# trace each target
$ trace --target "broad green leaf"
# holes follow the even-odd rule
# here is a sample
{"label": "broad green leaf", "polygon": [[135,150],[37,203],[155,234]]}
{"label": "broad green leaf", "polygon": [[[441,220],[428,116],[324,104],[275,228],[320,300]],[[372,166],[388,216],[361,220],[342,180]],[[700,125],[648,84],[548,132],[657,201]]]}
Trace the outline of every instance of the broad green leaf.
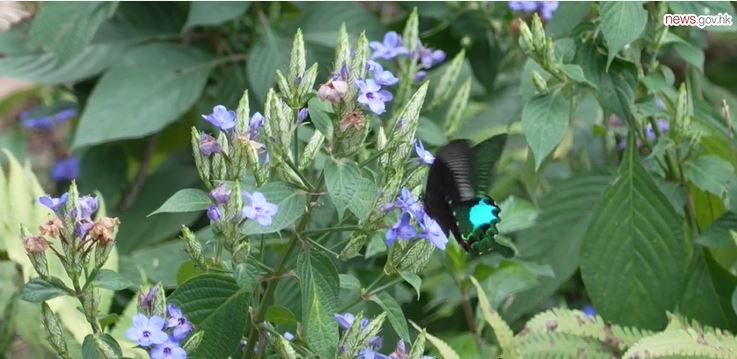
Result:
{"label": "broad green leaf", "polygon": [[294,325],[297,323],[297,319],[294,313],[293,313],[288,309],[282,306],[277,305],[273,305],[268,308],[265,316],[265,320],[275,324],[284,325]]}
{"label": "broad green leaf", "polygon": [[394,297],[393,297],[386,292],[382,292],[377,295],[369,298],[374,302],[380,306],[387,315],[389,322],[401,339],[408,343],[411,342],[407,322],[401,307]]}
{"label": "broad green leaf", "polygon": [[328,112],[332,111],[331,105],[321,101],[318,97],[314,97],[308,101],[308,106],[310,118],[316,129],[322,133],[326,137],[328,141],[331,141],[333,134],[333,126],[332,121]]}
{"label": "broad green leaf", "polygon": [[663,194],[641,165],[634,139],[630,139],[616,179],[604,192],[592,212],[581,250],[581,273],[589,295],[598,312],[606,319],[618,324],[654,329],[664,326],[667,320],[665,313],[675,309],[685,276],[686,250],[683,237],[681,219]]}
{"label": "broad green leaf", "polygon": [[715,155],[705,155],[699,157],[692,161],[687,161],[684,165],[684,171],[686,176],[690,182],[703,191],[708,192],[720,197],[724,195],[730,187],[731,183],[737,182],[737,177],[735,176],[734,169],[731,163]]}
{"label": "broad green leaf", "polygon": [[704,51],[674,34],[669,32],[666,36],[665,43],[668,44],[668,43],[672,44],[673,48],[680,57],[685,61],[694,66],[703,72],[704,60]]}
{"label": "broad green leaf", "polygon": [[731,26],[708,26],[704,27],[704,30],[714,32],[734,32],[737,28],[737,23],[735,23],[735,19],[737,16],[731,2],[727,1],[676,1],[667,3],[672,13],[681,14],[710,15],[716,15],[721,13],[726,14],[731,16],[732,20]]}
{"label": "broad green leaf", "polygon": [[148,215],[147,217],[160,213],[196,212],[206,210],[212,203],[207,193],[199,189],[186,188],[178,191],[163,203],[159,208]]}
{"label": "broad green leaf", "polygon": [[442,128],[433,120],[427,117],[422,116],[424,117],[420,117],[416,133],[418,138],[423,141],[424,145],[441,146],[446,144],[448,140]]}
{"label": "broad green leaf", "polygon": [[[35,278],[25,284],[21,289],[19,295],[22,300],[35,303],[40,303],[59,296],[67,295],[68,293],[58,286],[40,278]],[[60,282],[59,278],[54,281]]]}
{"label": "broad green leaf", "polygon": [[259,281],[259,277],[262,273],[260,269],[249,259],[246,263],[237,265],[235,271],[234,276],[236,281],[240,287],[250,292],[255,291],[258,287]]}
{"label": "broad green leaf", "polygon": [[190,8],[187,20],[184,26],[184,30],[197,26],[206,25],[218,25],[241,16],[250,6],[250,2],[242,1],[225,2],[223,1],[194,1],[190,3]]}
{"label": "broad green leaf", "polygon": [[245,330],[248,318],[246,311],[248,304],[248,293],[239,287],[231,276],[216,274],[204,274],[193,278],[178,288],[169,296],[168,301],[178,305],[184,314],[194,325],[199,330],[205,331],[206,335],[194,353],[190,354],[189,358],[225,358],[229,356],[239,348],[241,338]]}
{"label": "broad green leaf", "polygon": [[417,295],[417,299],[419,299],[421,295],[421,288],[422,280],[420,276],[415,273],[410,272],[400,271],[399,274],[404,280],[406,282],[412,286],[415,290]]}
{"label": "broad green leaf", "polygon": [[80,54],[63,62],[55,53],[40,53],[22,54],[0,58],[0,76],[9,77],[42,84],[59,84],[75,82],[94,76],[107,68],[123,54],[125,47],[117,44],[94,44],[83,49]]}
{"label": "broad green leaf", "polygon": [[246,72],[249,84],[249,93],[255,97],[257,103],[265,102],[268,90],[274,84],[276,70],[286,68],[289,58],[289,51],[291,47],[291,41],[280,36],[275,32],[267,22],[262,21],[259,27],[262,29],[261,38],[250,48],[248,61],[246,65]]}
{"label": "broad green leaf", "polygon": [[[444,341],[428,333],[424,332],[424,336],[438,351],[443,359],[460,359],[459,355]],[[423,332],[422,328],[421,328],[414,322],[410,321],[411,324],[419,331]]]}
{"label": "broad green leaf", "polygon": [[644,30],[647,23],[647,12],[643,7],[641,2],[603,2],[600,7],[601,25],[601,30],[609,49],[607,64],[607,69],[617,53],[627,45],[637,39]]}
{"label": "broad green leaf", "polygon": [[122,276],[116,272],[108,269],[103,269],[98,272],[93,281],[93,284],[97,287],[109,289],[115,291],[135,287],[134,283]]}
{"label": "broad green leaf", "polygon": [[31,26],[29,40],[47,50],[54,53],[63,60],[69,59],[80,54],[92,39],[100,25],[114,13],[117,7],[117,2],[50,2],[41,4],[39,11],[35,16]]}
{"label": "broad green leaf", "polygon": [[364,219],[370,212],[377,193],[377,189],[373,182],[361,176],[358,166],[355,162],[346,159],[327,162],[324,169],[326,186],[332,201],[335,205],[338,212],[339,217],[342,217],[347,208],[360,220]]}
{"label": "broad green leaf", "polygon": [[503,216],[503,220],[499,222],[498,227],[501,234],[514,232],[528,228],[534,225],[538,214],[537,210],[532,203],[515,196],[510,196],[501,203],[499,204],[500,210],[500,216]]}
{"label": "broad green leaf", "polygon": [[83,113],[74,140],[74,146],[79,147],[123,138],[138,138],[160,130],[186,112],[193,103],[200,97],[213,64],[209,57],[194,49],[168,43],[154,43],[144,45],[130,51],[105,73],[94,88]]}
{"label": "broad green leaf", "polygon": [[613,61],[607,70],[606,59],[598,51],[596,47],[590,43],[585,43],[576,48],[575,62],[580,65],[584,73],[585,78],[595,85],[598,89],[596,93],[598,101],[604,109],[616,115],[624,121],[633,112],[632,108],[634,104],[634,89],[637,84],[637,69],[635,65],[630,62],[619,60]]}
{"label": "broad green leaf", "polygon": [[286,184],[279,182],[271,182],[258,189],[265,197],[268,202],[278,205],[278,213],[273,217],[271,226],[262,226],[255,221],[247,221],[246,225],[242,228],[242,233],[249,235],[274,233],[286,228],[294,223],[304,212],[307,201],[307,195],[304,191],[298,190]]}
{"label": "broad green leaf", "polygon": [[340,289],[345,289],[358,290],[361,288],[361,284],[359,280],[354,276],[349,274],[339,274]]}
{"label": "broad green leaf", "polygon": [[696,239],[696,243],[709,248],[733,248],[737,247],[737,244],[733,238],[731,232],[737,230],[737,215],[733,212],[727,212],[718,219]]}
{"label": "broad green leaf", "polygon": [[493,331],[501,350],[505,357],[513,358],[517,358],[514,343],[514,335],[510,327],[492,307],[484,290],[484,289],[474,277],[469,277],[476,289],[479,300],[479,305],[484,318]]}
{"label": "broad green leaf", "polygon": [[564,1],[558,3],[558,7],[555,11],[552,18],[545,28],[546,34],[555,38],[565,34],[572,30],[591,12],[592,2],[588,1],[572,2]]}
{"label": "broad green leaf", "polygon": [[568,102],[559,91],[549,94],[536,96],[529,102],[524,107],[522,114],[522,126],[525,137],[535,157],[535,167],[538,168],[543,161],[561,141],[568,128],[570,112],[570,107]]}
{"label": "broad green leaf", "polygon": [[737,315],[733,309],[732,295],[737,286],[737,277],[723,268],[716,262],[708,249],[697,247],[687,275],[685,288],[679,303],[679,313],[689,318],[694,319],[704,324],[733,331],[737,328]]}
{"label": "broad green leaf", "polygon": [[107,334],[93,335],[91,334],[86,336],[82,345],[82,359],[117,359],[123,356],[120,345],[116,342],[114,338]]}
{"label": "broad green leaf", "polygon": [[301,282],[302,326],[305,340],[310,348],[320,357],[330,357],[334,355],[338,338],[338,328],[334,316],[338,309],[339,279],[337,271],[330,257],[314,248],[308,253],[300,253],[297,262],[297,272]]}
{"label": "broad green leaf", "polygon": [[564,64],[559,66],[559,69],[567,75],[570,78],[576,82],[586,84],[596,89],[596,85],[585,78],[582,68],[578,65],[572,64]]}
{"label": "broad green leaf", "polygon": [[378,18],[358,3],[346,2],[316,2],[314,3],[296,3],[296,5],[303,8],[303,15],[299,22],[306,43],[330,48],[331,53],[336,44],[338,31],[342,23],[345,23],[347,31],[351,35],[357,36],[361,32],[365,30],[369,39],[380,39],[384,32],[384,28]]}

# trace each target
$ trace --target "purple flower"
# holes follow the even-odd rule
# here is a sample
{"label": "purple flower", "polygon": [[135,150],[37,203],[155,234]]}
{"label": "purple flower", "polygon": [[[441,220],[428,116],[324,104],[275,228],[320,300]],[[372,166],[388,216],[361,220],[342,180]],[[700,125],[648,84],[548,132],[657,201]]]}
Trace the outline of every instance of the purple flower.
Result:
{"label": "purple flower", "polygon": [[393,75],[393,73],[387,70],[384,70],[382,66],[378,63],[369,59],[366,66],[367,70],[372,74],[372,79],[378,84],[382,86],[390,86],[394,85],[399,82],[399,79]]}
{"label": "purple flower", "polygon": [[178,342],[170,341],[166,341],[165,343],[158,345],[154,346],[150,353],[151,359],[183,359],[187,358],[187,354],[185,350],[179,346]]}
{"label": "purple flower", "polygon": [[223,204],[227,203],[230,197],[230,191],[225,184],[221,184],[209,193],[209,197],[217,204]]}
{"label": "purple flower", "polygon": [[208,207],[207,211],[207,215],[209,219],[213,222],[219,222],[222,218],[219,208],[215,205],[212,205]]}
{"label": "purple flower", "polygon": [[417,72],[414,79],[415,82],[421,82],[426,78],[427,72],[421,70]]}
{"label": "purple flower", "polygon": [[72,107],[71,108],[65,109],[60,111],[53,115],[57,123],[65,122],[66,121],[77,116],[78,115],[78,111],[76,108]]}
{"label": "purple flower", "polygon": [[387,245],[391,245],[398,239],[404,240],[408,240],[412,238],[417,234],[416,230],[413,226],[409,224],[410,218],[410,214],[406,212],[401,215],[400,218],[385,235],[385,241]]}
{"label": "purple flower", "polygon": [[254,192],[252,195],[247,192],[243,192],[244,198],[248,200],[249,204],[245,205],[242,210],[242,217],[255,220],[264,227],[272,225],[272,218],[278,211],[277,205],[268,202],[262,193],[258,192]]}
{"label": "purple flower", "polygon": [[358,102],[368,106],[372,112],[378,115],[385,112],[385,102],[391,101],[393,97],[391,93],[382,89],[374,80],[368,79],[366,80],[356,80],[356,84],[359,88]]}
{"label": "purple flower", "polygon": [[76,237],[80,239],[84,237],[94,226],[94,222],[88,217],[84,218],[83,218],[76,222],[75,227],[75,233]]}
{"label": "purple flower", "polygon": [[661,109],[665,109],[665,103],[659,98],[657,98],[655,102],[656,106],[656,108]]}
{"label": "purple flower", "polygon": [[420,237],[421,237],[429,241],[432,245],[441,250],[445,250],[448,241],[447,237],[437,222],[428,215],[426,213],[418,222],[421,229]]}
{"label": "purple flower", "polygon": [[343,314],[334,314],[335,319],[341,327],[347,330],[351,326],[355,319],[354,315],[350,313],[345,313]]}
{"label": "purple flower", "polygon": [[251,117],[249,121],[249,135],[252,140],[256,139],[259,134],[259,129],[264,125],[265,119],[260,112],[255,112]]}
{"label": "purple flower", "polygon": [[373,52],[372,51],[371,59],[381,58],[389,60],[401,55],[407,55],[408,51],[404,46],[401,38],[398,33],[391,31],[384,34],[383,42],[373,41],[369,43],[369,45]]}
{"label": "purple flower", "polygon": [[415,51],[415,57],[420,59],[423,68],[428,69],[434,66],[441,63],[445,60],[446,55],[444,51],[440,50],[435,50],[426,47],[419,42]]}
{"label": "purple flower", "polygon": [[407,353],[405,344],[403,340],[399,340],[396,345],[395,348],[394,352],[389,355],[388,358],[391,359],[407,359],[408,357],[408,353]]}
{"label": "purple flower", "polygon": [[92,214],[98,210],[99,206],[99,202],[97,198],[89,195],[79,197],[78,203],[80,211],[80,218],[89,218]]}
{"label": "purple flower", "polygon": [[294,335],[292,333],[288,332],[284,332],[283,337],[288,341],[292,341],[294,339]]}
{"label": "purple flower", "polygon": [[558,1],[540,1],[538,2],[541,15],[541,17],[545,20],[549,20],[552,18],[553,14],[558,7]]}
{"label": "purple flower", "polygon": [[150,288],[146,294],[140,294],[138,299],[138,303],[139,311],[150,312],[152,309],[154,299],[159,288],[159,283]]}
{"label": "purple flower", "polygon": [[308,117],[309,113],[308,109],[305,107],[301,109],[300,109],[297,116],[297,122],[298,124],[302,122]]}
{"label": "purple flower", "polygon": [[203,132],[200,135],[200,151],[204,156],[209,157],[216,153],[222,152],[222,148],[215,138]]}
{"label": "purple flower", "polygon": [[537,10],[538,2],[536,1],[509,1],[508,3],[508,7],[513,10],[518,11],[528,12],[532,12]]}
{"label": "purple flower", "polygon": [[596,316],[596,312],[595,308],[591,305],[588,305],[588,304],[584,306],[582,310],[586,316],[590,317],[594,317]]}
{"label": "purple flower", "polygon": [[418,158],[420,162],[428,165],[432,165],[433,164],[435,160],[435,156],[430,152],[426,150],[425,149],[423,143],[418,139],[417,138],[415,145],[415,150],[418,156]]}
{"label": "purple flower", "polygon": [[64,208],[68,197],[68,192],[64,192],[60,197],[56,198],[49,196],[51,195],[46,195],[38,197],[38,203],[45,206],[53,211],[59,215]]}
{"label": "purple flower", "polygon": [[[669,128],[669,124],[667,120],[663,119],[660,119],[656,121],[656,122],[659,132],[662,133],[668,132]],[[653,128],[651,123],[646,124],[646,136],[648,140],[655,140],[656,138],[656,134]]]}
{"label": "purple flower", "polygon": [[235,123],[236,115],[235,111],[229,110],[223,105],[218,105],[213,108],[213,113],[206,115],[202,115],[202,119],[203,118],[214,126],[218,128],[223,131],[228,131],[235,127]]}
{"label": "purple flower", "polygon": [[51,174],[51,178],[56,181],[70,181],[79,177],[79,162],[78,158],[73,156],[66,157],[68,158],[60,159],[55,161],[52,167]]}
{"label": "purple flower", "polygon": [[396,206],[400,208],[402,211],[407,212],[412,215],[421,219],[424,214],[424,209],[421,203],[416,200],[408,188],[405,187],[401,189],[399,197],[396,200]]}
{"label": "purple flower", "polygon": [[142,347],[146,347],[152,344],[162,344],[168,341],[168,335],[162,330],[164,327],[164,319],[159,316],[153,316],[149,318],[142,314],[137,314],[133,316],[133,325],[131,328],[127,329],[125,334],[127,338],[135,342]]}
{"label": "purple flower", "polygon": [[362,349],[361,350],[356,358],[359,359],[385,359],[388,357],[384,355],[375,351],[374,348],[370,347],[366,347]]}
{"label": "purple flower", "polygon": [[38,129],[50,131],[53,129],[54,123],[51,117],[47,116],[44,116],[36,118],[30,118],[28,111],[23,111],[20,116],[21,122],[24,127],[30,129]]}
{"label": "purple flower", "polygon": [[178,342],[185,338],[189,334],[192,329],[192,325],[184,316],[181,311],[177,306],[173,304],[167,305],[167,310],[169,317],[166,323],[166,328],[173,328],[172,333],[172,337],[174,341]]}

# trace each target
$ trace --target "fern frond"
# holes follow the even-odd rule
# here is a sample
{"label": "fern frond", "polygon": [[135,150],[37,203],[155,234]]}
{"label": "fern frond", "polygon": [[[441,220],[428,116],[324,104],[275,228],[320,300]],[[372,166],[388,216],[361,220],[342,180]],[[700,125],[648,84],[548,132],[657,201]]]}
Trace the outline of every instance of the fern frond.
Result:
{"label": "fern frond", "polygon": [[562,359],[573,358],[610,359],[617,356],[614,350],[596,339],[557,332],[550,332],[548,333],[531,333],[525,336],[518,342],[516,347],[517,353],[524,358],[541,359]]}
{"label": "fern frond", "polygon": [[642,338],[654,333],[643,329],[624,327],[607,323],[599,316],[588,317],[583,311],[557,308],[538,314],[528,321],[525,327],[527,329],[520,333],[523,337],[525,332],[536,333],[551,333],[549,332],[562,333],[582,337],[594,339],[599,341],[610,347],[622,351]]}

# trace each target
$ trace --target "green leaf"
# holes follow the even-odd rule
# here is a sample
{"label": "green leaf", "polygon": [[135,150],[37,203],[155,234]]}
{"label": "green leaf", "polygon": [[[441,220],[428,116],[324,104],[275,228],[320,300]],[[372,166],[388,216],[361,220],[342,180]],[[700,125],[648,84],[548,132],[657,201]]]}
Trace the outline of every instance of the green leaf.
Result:
{"label": "green leaf", "polygon": [[147,218],[158,213],[170,213],[193,212],[206,210],[212,203],[207,193],[199,189],[186,188],[178,191],[168,199],[159,208],[148,215]]}
{"label": "green leaf", "polygon": [[160,130],[186,112],[189,108],[200,96],[213,65],[209,57],[194,49],[168,43],[153,43],[131,50],[103,75],[95,87],[82,114],[73,145],[79,147],[124,138],[138,138]]}
{"label": "green leaf", "polygon": [[715,155],[705,155],[692,160],[687,161],[684,165],[684,172],[690,182],[700,189],[718,196],[723,196],[730,187],[731,183],[737,182],[737,178],[734,173],[734,169],[731,163]]}
{"label": "green leaf", "polygon": [[718,219],[705,231],[696,239],[695,243],[710,248],[732,248],[737,247],[737,245],[731,233],[737,229],[737,215],[733,212],[727,212]]}
{"label": "green leaf", "polygon": [[135,287],[134,283],[122,276],[118,273],[114,271],[106,269],[103,269],[98,272],[93,281],[93,284],[97,287],[109,289],[116,291],[128,288],[133,288]]}
{"label": "green leaf", "polygon": [[555,38],[570,32],[591,12],[592,2],[587,1],[573,2],[564,1],[558,3],[558,7],[555,11],[552,18],[545,28],[546,34]]}
{"label": "green leaf", "polygon": [[596,89],[596,85],[585,78],[583,70],[579,65],[571,64],[564,64],[557,67],[567,76],[576,82],[586,84]]}
{"label": "green leaf", "polygon": [[679,305],[679,313],[687,317],[697,320],[701,323],[734,331],[737,327],[737,316],[733,308],[733,293],[737,285],[737,278],[715,261],[708,249],[697,247],[689,269],[684,290]]}
{"label": "green leaf", "polygon": [[107,334],[96,335],[90,334],[85,337],[82,346],[82,359],[115,359],[122,358],[123,355],[120,346],[113,337]]}
{"label": "green leaf", "polygon": [[421,295],[421,288],[422,280],[420,276],[415,273],[410,272],[400,271],[399,274],[404,280],[406,282],[410,284],[415,290],[417,295],[417,299],[419,299]]}
{"label": "green leaf", "polygon": [[242,228],[242,233],[249,235],[272,233],[278,232],[293,224],[296,220],[300,218],[304,212],[307,201],[307,195],[304,191],[298,190],[286,184],[279,182],[271,182],[258,189],[265,197],[268,202],[278,205],[278,213],[273,217],[271,226],[262,226],[255,221],[247,221],[246,225]]}
{"label": "green leaf", "polygon": [[229,276],[217,274],[204,274],[193,278],[182,285],[169,296],[168,301],[179,306],[184,314],[194,325],[197,329],[205,332],[206,334],[194,353],[190,354],[189,358],[226,358],[238,349],[242,335],[245,331],[248,317],[244,311],[248,306],[248,293],[243,289],[239,288],[234,279]]}
{"label": "green leaf", "polygon": [[601,24],[601,30],[609,49],[607,64],[607,69],[617,53],[627,45],[637,39],[644,30],[647,23],[647,11],[644,10],[641,2],[605,2],[600,4]]}
{"label": "green leaf", "polygon": [[332,357],[335,353],[338,340],[338,328],[333,316],[338,310],[339,279],[337,271],[330,257],[319,251],[314,249],[307,253],[301,252],[297,260],[297,272],[301,282],[302,320],[302,326],[306,343],[319,357]]}
{"label": "green leaf", "polygon": [[308,101],[308,107],[310,119],[317,130],[321,132],[326,137],[329,142],[332,138],[333,134],[333,126],[332,121],[328,113],[332,111],[332,106],[328,103],[323,102],[318,97],[314,97]]}
{"label": "green leaf", "polygon": [[637,84],[637,69],[635,65],[630,62],[619,60],[612,61],[607,71],[606,66],[606,60],[592,43],[584,43],[576,48],[575,62],[580,65],[586,78],[600,90],[596,92],[597,98],[604,109],[613,113],[624,120],[633,112],[632,108],[634,104],[634,89]]}
{"label": "green leaf", "polygon": [[277,35],[268,23],[262,21],[259,27],[263,30],[260,38],[252,47],[249,52],[249,56],[246,68],[247,77],[250,85],[249,89],[249,93],[253,95],[259,103],[265,102],[268,89],[274,85],[276,69],[286,68],[289,58],[290,41]]}
{"label": "green leaf", "polygon": [[686,250],[683,238],[681,219],[646,171],[641,166],[634,139],[630,138],[617,178],[604,192],[593,210],[581,251],[581,273],[588,292],[594,305],[604,318],[619,324],[650,328],[664,327],[667,320],[665,312],[674,310],[685,276]]}
{"label": "green leaf", "polygon": [[470,279],[477,291],[479,302],[478,304],[485,320],[493,330],[498,343],[503,355],[510,358],[515,358],[517,357],[515,349],[514,339],[514,335],[510,327],[492,307],[484,290],[484,289],[472,275]]}
{"label": "green leaf", "polygon": [[560,143],[568,128],[570,109],[568,102],[559,91],[549,94],[536,96],[528,103],[524,107],[522,114],[522,126],[525,137],[535,157],[535,165],[536,170],[551,151]]}
{"label": "green leaf", "polygon": [[236,281],[240,287],[250,292],[255,291],[258,287],[259,281],[259,277],[262,273],[260,269],[254,264],[252,260],[248,260],[245,264],[237,264],[234,275]]}
{"label": "green leaf", "polygon": [[518,341],[518,353],[525,358],[572,358],[605,359],[618,357],[607,345],[602,342],[592,340],[588,338],[557,332],[549,332],[545,333],[531,333],[520,337]]}
{"label": "green leaf", "polygon": [[680,57],[685,61],[694,66],[703,72],[704,58],[704,51],[674,34],[669,32],[666,36],[664,43],[667,44],[672,44],[673,48]]}
{"label": "green leaf", "polygon": [[430,334],[425,332],[414,322],[410,321],[411,324],[419,331],[423,332],[424,336],[439,352],[442,358],[447,359],[460,359],[459,355],[444,341]]}
{"label": "green leaf", "polygon": [[347,2],[317,2],[309,4],[300,4],[303,8],[303,15],[300,21],[300,26],[304,34],[304,39],[308,44],[319,45],[323,47],[328,47],[332,51],[336,44],[338,31],[342,23],[345,23],[348,33],[353,35],[357,35],[362,31],[366,31],[367,35],[370,39],[377,39],[383,36],[384,28],[378,18],[357,3]]}
{"label": "green leaf", "polygon": [[442,128],[436,123],[432,119],[425,117],[420,117],[416,133],[418,138],[422,140],[425,145],[441,146],[446,144],[448,140]]}
{"label": "green leaf", "polygon": [[56,54],[62,60],[69,59],[80,54],[90,42],[101,24],[113,14],[117,7],[117,2],[50,2],[41,4],[40,9],[36,14],[32,23],[29,36],[30,42],[39,45],[43,48]]}
{"label": "green leaf", "polygon": [[358,166],[355,162],[346,159],[344,160],[336,160],[327,162],[324,169],[326,186],[332,201],[337,209],[339,216],[341,219],[347,207],[359,220],[366,218],[371,211],[373,202],[377,194],[377,189],[373,182],[361,176]]}
{"label": "green leaf", "polygon": [[499,222],[498,227],[501,234],[519,231],[533,226],[538,215],[538,212],[532,203],[515,196],[510,196],[498,205],[501,209],[500,214],[505,217],[503,221]]}
{"label": "green leaf", "polygon": [[293,313],[288,309],[282,306],[276,305],[268,307],[265,317],[266,320],[272,323],[280,325],[294,325],[297,323],[297,319],[294,313]]}
{"label": "green leaf", "polygon": [[60,296],[69,294],[58,286],[64,284],[58,279],[54,279],[59,285],[53,284],[41,278],[34,278],[25,284],[21,289],[19,295],[20,299],[34,303],[39,303]]}
{"label": "green leaf", "polygon": [[369,298],[374,302],[380,306],[387,315],[389,322],[401,339],[408,343],[411,342],[407,322],[400,305],[392,296],[385,292],[382,292],[377,295]]}
{"label": "green leaf", "polygon": [[196,26],[209,25],[219,25],[225,22],[236,18],[242,15],[250,6],[250,2],[244,2],[202,1],[194,1],[190,3],[190,8],[186,23],[182,29],[185,30]]}

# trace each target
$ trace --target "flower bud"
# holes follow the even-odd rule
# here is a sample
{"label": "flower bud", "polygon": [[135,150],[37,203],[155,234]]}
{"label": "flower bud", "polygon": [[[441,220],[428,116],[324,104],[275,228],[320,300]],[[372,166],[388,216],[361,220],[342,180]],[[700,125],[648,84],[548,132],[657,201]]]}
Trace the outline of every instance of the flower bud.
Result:
{"label": "flower bud", "polygon": [[325,136],[319,131],[315,131],[314,133],[305,147],[303,154],[300,159],[300,164],[299,162],[298,168],[300,171],[304,171],[311,165],[320,149],[321,149],[325,139]]}
{"label": "flower bud", "polygon": [[99,245],[107,246],[114,241],[116,229],[119,224],[120,224],[120,220],[116,217],[103,217],[94,223],[93,227],[89,232],[90,237],[94,240],[98,241]]}
{"label": "flower bud", "polygon": [[535,50],[542,52],[543,49],[546,43],[546,37],[541,19],[537,13],[534,13],[532,20],[532,44]]}
{"label": "flower bud", "polygon": [[39,231],[41,235],[45,235],[55,239],[59,237],[63,229],[63,225],[61,221],[57,217],[53,217],[46,222],[46,223],[39,226]]}
{"label": "flower bud", "polygon": [[209,178],[210,174],[210,165],[208,157],[205,156],[201,150],[201,139],[199,131],[193,126],[191,130],[191,142],[193,155],[195,162],[196,168],[201,179],[206,187],[211,187]]}
{"label": "flower bud", "polygon": [[532,70],[531,72],[531,76],[533,81],[533,83],[537,91],[541,94],[546,94],[549,92],[546,81],[545,80],[536,70]]}
{"label": "flower bud", "polygon": [[23,239],[23,246],[28,253],[44,253],[49,247],[49,242],[40,236],[28,236]]}
{"label": "flower bud", "polygon": [[201,268],[206,268],[205,259],[202,253],[202,249],[201,245],[189,228],[183,225],[181,231],[184,242],[185,251],[194,262]]}
{"label": "flower bud", "polygon": [[61,324],[59,317],[54,313],[45,301],[42,305],[42,322],[47,335],[47,340],[54,350],[61,358],[69,358],[68,350],[64,336],[64,330]]}
{"label": "flower bud", "polygon": [[528,54],[532,51],[534,51],[533,36],[531,31],[526,22],[519,20],[519,28],[520,32],[519,43],[521,48]]}
{"label": "flower bud", "polygon": [[250,245],[247,241],[243,241],[238,243],[232,253],[232,260],[234,265],[246,263],[248,256],[250,252]]}
{"label": "flower bud", "polygon": [[280,70],[276,70],[276,82],[280,92],[283,97],[290,99],[293,97],[293,92],[288,80],[287,79]]}
{"label": "flower bud", "polygon": [[197,348],[201,342],[204,336],[204,332],[202,331],[197,331],[196,333],[192,335],[186,340],[182,346],[183,349],[189,354],[193,353]]}
{"label": "flower bud", "polygon": [[346,81],[340,80],[336,80],[330,79],[319,87],[317,94],[321,100],[336,104],[340,102],[345,96],[348,90],[348,85]]}

